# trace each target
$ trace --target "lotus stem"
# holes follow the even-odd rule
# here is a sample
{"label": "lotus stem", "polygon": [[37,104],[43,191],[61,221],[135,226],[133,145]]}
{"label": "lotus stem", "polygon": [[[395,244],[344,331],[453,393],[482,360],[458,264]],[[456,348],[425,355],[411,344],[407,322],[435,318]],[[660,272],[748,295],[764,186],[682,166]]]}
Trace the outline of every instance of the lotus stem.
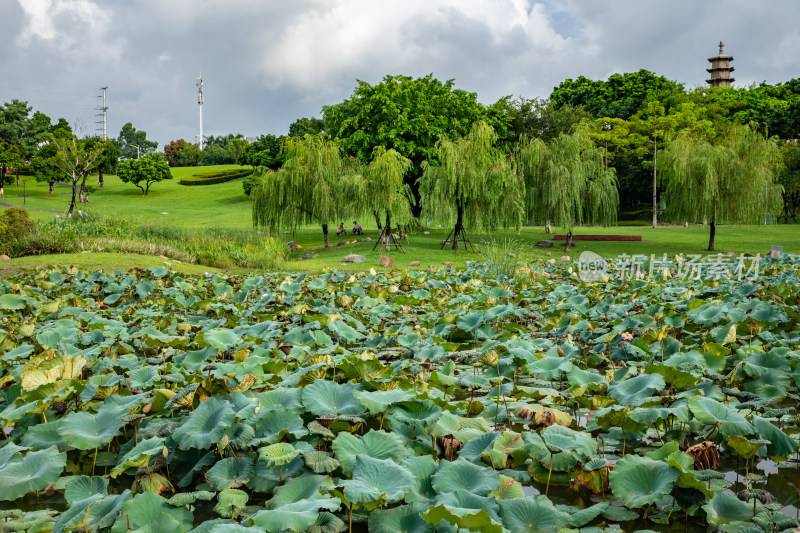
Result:
{"label": "lotus stem", "polygon": [[553,452],[549,450],[551,457],[549,469],[545,495],[547,497],[549,490],[549,486],[552,472],[553,458]]}
{"label": "lotus stem", "polygon": [[643,519],[646,520],[648,514],[652,504],[648,504],[647,508],[645,511],[644,516],[643,514]]}
{"label": "lotus stem", "polygon": [[107,473],[107,469],[109,460],[110,452],[111,441],[109,441],[107,449],[107,454],[105,463],[104,468],[104,475],[108,474]]}
{"label": "lotus stem", "polygon": [[349,532],[352,533],[352,502],[350,502],[349,511]]}
{"label": "lotus stem", "polygon": [[45,412],[42,412],[42,416],[44,420],[45,425],[47,423],[46,414]]}
{"label": "lotus stem", "polygon": [[95,448],[94,459],[93,458],[92,471],[92,476],[94,476],[96,459],[98,451],[98,448]]}
{"label": "lotus stem", "polygon": [[385,421],[386,415],[386,411],[384,411],[381,420],[379,428],[379,431],[382,430],[382,427]]}
{"label": "lotus stem", "polygon": [[408,446],[413,435],[413,433],[415,429],[415,427],[412,427],[412,429],[410,433],[407,441],[405,445],[406,447]]}
{"label": "lotus stem", "polygon": [[499,363],[500,362],[496,363],[496,367],[498,374],[498,383],[497,388],[498,386],[497,398],[495,418],[494,424],[495,430],[497,427],[497,421],[499,410],[499,405],[502,381],[499,369]]}

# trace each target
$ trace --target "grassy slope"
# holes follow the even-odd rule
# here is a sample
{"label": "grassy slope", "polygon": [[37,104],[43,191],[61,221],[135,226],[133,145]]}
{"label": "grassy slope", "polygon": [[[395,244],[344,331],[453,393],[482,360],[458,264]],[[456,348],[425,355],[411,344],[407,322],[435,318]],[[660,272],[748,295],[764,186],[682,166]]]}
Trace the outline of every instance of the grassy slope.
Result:
{"label": "grassy slope", "polygon": [[[135,268],[146,268],[152,266],[165,266],[165,260],[161,257],[116,253],[87,253],[81,254],[46,255],[17,258],[0,262],[0,277],[6,277],[20,271],[41,267],[64,266],[74,265],[85,271],[101,271],[129,270]],[[170,268],[179,272],[190,274],[195,274],[207,272],[218,272],[219,270],[211,267],[182,263],[170,259]]]}
{"label": "grassy slope", "polygon": [[[107,215],[128,217],[143,223],[163,223],[183,227],[251,227],[250,202],[242,191],[241,179],[209,186],[184,186],[177,184],[180,178],[193,173],[239,167],[227,165],[214,167],[193,167],[172,169],[174,180],[153,184],[148,197],[143,197],[138,188],[121,182],[114,176],[106,176],[106,187],[91,194],[89,204],[78,207]],[[569,255],[575,259],[582,251],[590,250],[607,257],[615,257],[621,254],[648,254],[705,253],[708,239],[708,228],[704,226],[671,226],[658,228],[625,226],[608,228],[582,228],[575,233],[635,234],[644,236],[642,242],[578,242]],[[355,238],[331,236],[332,249],[322,249],[322,233],[318,226],[308,226],[294,234],[278,234],[282,241],[294,240],[303,246],[302,250],[295,252],[287,268],[291,270],[319,270],[327,266],[340,266],[342,257],[350,253],[366,255],[367,263],[347,266],[351,269],[366,270],[377,267],[381,252],[372,252],[373,243],[358,243],[336,248],[336,243]],[[719,226],[717,234],[717,252],[766,253],[772,244],[783,245],[787,253],[800,253],[800,225],[774,225],[770,226]],[[412,234],[408,243],[403,243],[407,253],[391,252],[397,267],[403,267],[414,261],[420,261],[423,266],[451,261],[455,266],[469,260],[485,257],[486,246],[478,244],[483,256],[440,250],[440,241],[446,236],[448,228],[430,228],[431,235]],[[535,247],[535,242],[548,237],[541,228],[524,228],[519,232],[505,229],[494,234],[471,234],[472,242],[489,241],[508,243],[520,259],[531,260],[543,257],[549,250],[556,259],[564,253],[558,245],[548,250]],[[64,210],[69,204],[69,196],[48,196],[46,184],[28,180],[27,208]],[[5,202],[21,205],[21,189],[7,183]],[[373,221],[362,218],[366,236],[375,239],[378,235]],[[308,250],[320,254],[317,259],[299,260]],[[47,213],[31,213],[35,219],[54,216]],[[58,186],[56,192],[68,192],[70,188]],[[91,184],[96,187],[96,178],[92,177]],[[335,232],[335,223],[330,230]]]}

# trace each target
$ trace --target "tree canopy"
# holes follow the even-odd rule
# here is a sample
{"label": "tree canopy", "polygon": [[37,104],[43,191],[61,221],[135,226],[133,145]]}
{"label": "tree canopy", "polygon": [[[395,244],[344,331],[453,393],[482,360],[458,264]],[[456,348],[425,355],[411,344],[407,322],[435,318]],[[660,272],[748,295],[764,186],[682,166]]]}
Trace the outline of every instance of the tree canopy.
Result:
{"label": "tree canopy", "polygon": [[522,183],[514,173],[506,156],[495,145],[498,136],[490,126],[482,121],[475,123],[467,135],[454,141],[443,135],[436,146],[435,163],[427,164],[420,182],[424,213],[433,219],[445,222],[455,222],[453,233],[452,249],[456,250],[465,230],[474,228],[491,229],[499,225],[519,227],[522,223],[524,190]]}
{"label": "tree canopy", "polygon": [[278,171],[262,171],[262,175],[250,193],[254,200],[252,210],[254,225],[274,230],[288,229],[293,230],[304,224],[318,224],[322,225],[325,247],[329,247],[328,226],[338,221],[363,212],[363,196],[365,192],[363,176],[358,172],[353,172],[342,158],[337,143],[320,135],[312,136],[308,135],[301,139],[289,137],[284,146],[286,161]]}
{"label": "tree canopy", "polygon": [[673,220],[703,223],[709,223],[710,231],[708,250],[713,252],[716,223],[758,223],[766,213],[777,213],[781,206],[781,187],[775,183],[774,165],[779,161],[780,154],[774,140],[767,139],[749,126],[733,124],[712,141],[695,132],[684,130],[668,143],[659,164],[666,187],[664,196],[667,204],[666,214]]}
{"label": "tree canopy", "polygon": [[536,138],[522,139],[514,153],[517,170],[525,184],[526,192],[527,219],[532,222],[551,223],[564,228],[570,234],[575,226],[584,223],[612,224],[616,221],[619,199],[614,172],[605,168],[603,150],[596,146],[585,129],[581,128],[570,134],[563,133],[549,143]]}
{"label": "tree canopy", "polygon": [[[136,130],[130,121],[121,128],[119,136],[117,140],[117,144],[121,151],[123,156],[127,159],[135,159],[153,151],[157,148],[158,142],[147,140],[147,133],[143,130]],[[139,148],[137,152],[137,145]]]}
{"label": "tree canopy", "polygon": [[132,184],[141,189],[143,195],[147,195],[152,184],[160,181],[172,179],[171,170],[162,154],[151,153],[137,160],[135,159],[120,162],[117,167],[117,175],[122,182]]}

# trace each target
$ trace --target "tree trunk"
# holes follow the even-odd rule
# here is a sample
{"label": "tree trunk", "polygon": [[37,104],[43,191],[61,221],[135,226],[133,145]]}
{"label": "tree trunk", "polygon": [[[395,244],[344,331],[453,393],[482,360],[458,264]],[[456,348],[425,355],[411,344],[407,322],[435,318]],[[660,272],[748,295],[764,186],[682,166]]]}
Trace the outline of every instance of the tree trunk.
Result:
{"label": "tree trunk", "polygon": [[548,234],[552,234],[552,227],[550,222],[548,221],[545,226],[545,233]]}
{"label": "tree trunk", "polygon": [[456,224],[454,229],[452,249],[453,251],[457,251],[458,247],[458,242],[459,236],[463,231],[463,214],[464,208],[460,201],[457,205],[457,217]]}
{"label": "tree trunk", "polygon": [[16,186],[19,187],[19,169],[17,166],[15,174],[16,176]]}
{"label": "tree trunk", "polygon": [[385,222],[383,229],[382,238],[382,243],[386,248],[386,250],[388,253],[391,249],[391,230],[392,232],[391,223],[391,217],[389,212],[387,210]]}
{"label": "tree trunk", "polygon": [[104,188],[103,172],[102,169],[98,169],[99,179],[99,188]]}
{"label": "tree trunk", "polygon": [[4,166],[0,166],[0,196],[4,195],[4,182],[6,167]]}
{"label": "tree trunk", "polygon": [[657,169],[656,165],[657,161],[657,140],[654,132],[654,140],[653,138],[654,147],[653,166],[654,164],[653,179],[653,189],[652,194],[653,208],[653,212],[652,225],[653,229],[657,228],[658,219],[657,218]]}
{"label": "tree trunk", "polygon": [[50,195],[54,194],[54,187],[55,181],[50,181],[49,184],[49,193]]}
{"label": "tree trunk", "polygon": [[323,233],[324,237],[324,244],[325,248],[329,248],[330,247],[329,240],[328,228],[328,224],[322,224]]}
{"label": "tree trunk", "polygon": [[377,226],[379,233],[379,235],[382,235],[382,226],[378,211],[373,212]]}
{"label": "tree trunk", "polygon": [[790,196],[787,192],[782,194],[783,200],[783,213],[779,217],[779,221],[782,217],[784,220],[784,224],[788,224],[789,222],[790,208],[789,204],[790,200]]}
{"label": "tree trunk", "polygon": [[570,230],[567,235],[566,238],[564,251],[566,252],[570,250],[573,246],[573,232]]}
{"label": "tree trunk", "polygon": [[78,186],[77,180],[73,180],[72,185],[72,191],[71,202],[67,211],[66,215],[69,216],[71,215],[74,209],[76,201],[76,197]]}
{"label": "tree trunk", "polygon": [[715,220],[715,215],[712,215],[710,225],[710,235],[709,240],[708,251],[714,251],[715,231],[716,227]]}

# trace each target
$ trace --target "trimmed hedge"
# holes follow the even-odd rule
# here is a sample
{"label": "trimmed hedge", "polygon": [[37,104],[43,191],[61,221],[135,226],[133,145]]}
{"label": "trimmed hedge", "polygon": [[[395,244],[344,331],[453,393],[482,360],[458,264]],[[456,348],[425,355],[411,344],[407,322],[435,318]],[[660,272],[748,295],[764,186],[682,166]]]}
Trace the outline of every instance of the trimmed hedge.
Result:
{"label": "trimmed hedge", "polygon": [[182,185],[210,185],[227,182],[235,179],[248,176],[253,173],[253,168],[248,169],[235,169],[197,174],[184,178],[183,178],[178,182]]}

